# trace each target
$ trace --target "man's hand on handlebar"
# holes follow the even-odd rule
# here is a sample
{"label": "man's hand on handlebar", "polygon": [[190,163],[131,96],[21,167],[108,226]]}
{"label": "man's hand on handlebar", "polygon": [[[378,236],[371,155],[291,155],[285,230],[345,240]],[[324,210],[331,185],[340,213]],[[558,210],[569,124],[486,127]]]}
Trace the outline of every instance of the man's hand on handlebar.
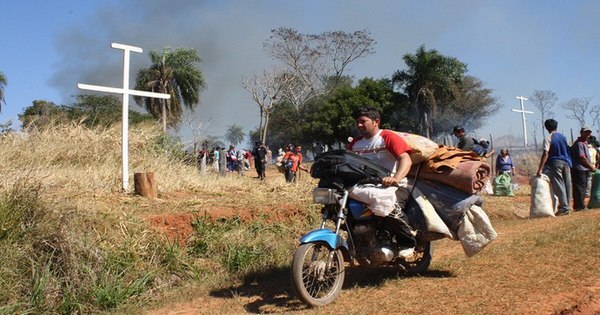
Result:
{"label": "man's hand on handlebar", "polygon": [[382,184],[385,186],[398,186],[399,184],[399,180],[396,178],[391,176],[387,176],[382,179]]}
{"label": "man's hand on handlebar", "polygon": [[371,184],[378,185],[380,184],[384,186],[399,186],[399,180],[394,177],[388,176],[383,178],[377,177],[373,177],[365,178],[359,181],[358,180],[358,184]]}

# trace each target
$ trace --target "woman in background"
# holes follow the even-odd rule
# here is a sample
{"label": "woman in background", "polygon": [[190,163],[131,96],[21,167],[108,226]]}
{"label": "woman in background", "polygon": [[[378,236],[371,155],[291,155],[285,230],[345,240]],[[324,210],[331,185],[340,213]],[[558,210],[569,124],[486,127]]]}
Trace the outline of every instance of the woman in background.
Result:
{"label": "woman in background", "polygon": [[509,173],[509,175],[514,176],[515,172],[515,168],[511,157],[509,153],[508,149],[505,148],[500,151],[500,155],[498,155],[496,162],[496,174],[499,175],[505,173]]}

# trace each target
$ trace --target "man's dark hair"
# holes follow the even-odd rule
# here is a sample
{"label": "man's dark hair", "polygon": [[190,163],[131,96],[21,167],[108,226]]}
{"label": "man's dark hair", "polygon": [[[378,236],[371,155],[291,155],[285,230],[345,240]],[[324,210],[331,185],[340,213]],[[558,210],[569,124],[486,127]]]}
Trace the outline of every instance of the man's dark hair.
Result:
{"label": "man's dark hair", "polygon": [[549,132],[556,131],[558,126],[558,122],[556,120],[552,119],[547,119],[544,123],[544,125],[547,131]]}
{"label": "man's dark hair", "polygon": [[364,107],[358,109],[354,111],[352,117],[355,119],[357,119],[364,116],[369,118],[373,120],[379,119],[380,121],[381,117],[381,116],[379,112],[376,108],[372,107]]}
{"label": "man's dark hair", "polygon": [[455,126],[453,129],[453,133],[459,132],[463,132],[466,130],[461,126]]}

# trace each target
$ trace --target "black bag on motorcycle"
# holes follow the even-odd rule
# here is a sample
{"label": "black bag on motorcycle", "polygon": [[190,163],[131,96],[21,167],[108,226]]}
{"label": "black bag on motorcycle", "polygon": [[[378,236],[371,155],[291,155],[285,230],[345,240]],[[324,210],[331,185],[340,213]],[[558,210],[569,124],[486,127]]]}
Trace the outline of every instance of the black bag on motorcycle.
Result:
{"label": "black bag on motorcycle", "polygon": [[319,187],[331,187],[336,185],[340,185],[347,187],[355,185],[359,180],[367,178],[382,178],[390,175],[390,171],[377,163],[348,150],[339,149],[325,152],[317,156],[314,163],[311,168],[310,172],[312,177],[320,179]]}

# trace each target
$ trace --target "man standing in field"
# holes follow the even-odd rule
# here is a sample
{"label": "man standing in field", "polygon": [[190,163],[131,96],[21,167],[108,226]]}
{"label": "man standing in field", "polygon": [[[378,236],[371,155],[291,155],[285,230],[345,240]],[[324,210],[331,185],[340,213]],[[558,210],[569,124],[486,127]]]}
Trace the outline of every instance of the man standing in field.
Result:
{"label": "man standing in field", "polygon": [[258,141],[254,144],[256,145],[252,152],[254,158],[255,166],[258,176],[259,180],[264,180],[265,178],[266,159],[267,155],[267,150],[262,141]]}
{"label": "man standing in field", "polygon": [[588,179],[592,173],[596,170],[595,165],[591,163],[591,156],[588,147],[588,139],[592,133],[591,129],[588,127],[582,127],[580,131],[580,137],[571,145],[571,156],[573,164],[573,167],[571,171],[572,184],[573,188],[573,207],[574,211],[578,211],[586,209],[585,206],[585,197]]}
{"label": "man standing in field", "polygon": [[543,170],[549,176],[553,192],[558,199],[558,210],[557,215],[566,215],[570,213],[569,205],[571,198],[571,172],[572,162],[566,137],[557,131],[558,122],[553,119],[549,119],[544,122],[545,127],[549,134],[543,141],[543,150],[536,176],[541,176]]}

